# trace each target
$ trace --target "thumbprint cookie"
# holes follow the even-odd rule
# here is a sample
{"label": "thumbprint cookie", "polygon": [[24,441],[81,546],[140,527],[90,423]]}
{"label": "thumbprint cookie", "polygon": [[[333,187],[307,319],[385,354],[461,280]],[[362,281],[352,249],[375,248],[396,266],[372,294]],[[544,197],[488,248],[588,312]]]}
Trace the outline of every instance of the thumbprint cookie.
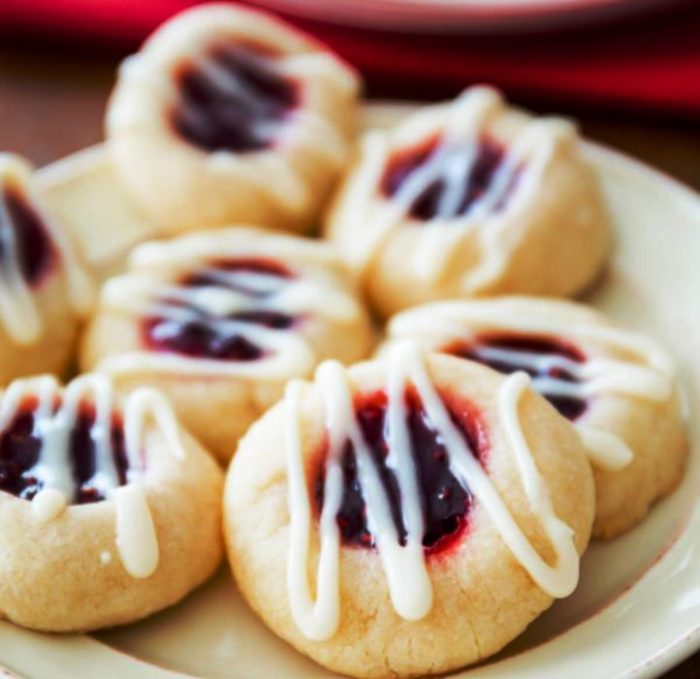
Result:
{"label": "thumbprint cookie", "polygon": [[149,38],[139,53],[123,62],[107,113],[106,123],[109,146],[120,181],[162,231],[170,233],[240,222],[297,230],[309,229],[338,174],[348,159],[357,118],[359,82],[356,73],[321,44],[267,14],[221,3],[189,9],[163,25]]}
{"label": "thumbprint cookie", "polygon": [[0,396],[0,526],[3,547],[0,562],[0,614],[19,625],[45,631],[91,630],[131,622],[177,602],[212,574],[224,553],[220,535],[222,476],[217,464],[191,437],[181,430],[164,396],[146,387],[119,400],[106,376],[85,373],[62,388],[52,376],[41,376],[13,381]]}
{"label": "thumbprint cookie", "polygon": [[17,377],[44,371],[58,373],[64,370],[74,344],[80,316],[87,313],[92,300],[91,281],[76,258],[71,244],[61,226],[45,208],[41,192],[36,188],[31,166],[22,158],[8,153],[0,153],[0,384],[4,385]]}
{"label": "thumbprint cookie", "polygon": [[482,366],[445,355],[425,354],[409,341],[393,348],[387,356],[346,369],[333,360],[320,365],[313,382],[291,380],[282,401],[267,412],[246,434],[229,469],[224,496],[224,520],[228,554],[238,586],[249,603],[271,629],[302,652],[332,670],[360,677],[410,676],[449,671],[495,653],[518,634],[557,598],[568,596],[578,584],[579,556],[588,544],[594,512],[593,480],[584,448],[573,427],[530,388],[527,374],[503,376]]}
{"label": "thumbprint cookie", "polygon": [[543,395],[560,414],[575,424],[590,455],[596,488],[596,515],[593,532],[596,537],[612,537],[632,527],[646,515],[652,502],[672,491],[683,474],[687,445],[679,393],[671,360],[656,344],[642,336],[616,328],[600,313],[581,304],[525,297],[505,297],[500,299],[435,303],[402,312],[389,320],[387,347],[411,337],[426,350],[439,351],[479,362],[507,375],[521,370],[531,376],[534,389]]}
{"label": "thumbprint cookie", "polygon": [[84,339],[81,365],[110,374],[122,389],[147,384],[162,390],[171,400],[184,424],[224,463],[233,455],[238,438],[253,420],[281,396],[287,379],[310,375],[317,363],[331,357],[348,363],[365,357],[372,347],[373,332],[368,316],[348,283],[343,266],[326,244],[291,236],[278,235],[252,228],[234,227],[184,236],[169,242],[144,244],[133,252],[128,273],[107,281]]}
{"label": "thumbprint cookie", "polygon": [[473,86],[451,103],[425,107],[387,132],[368,132],[327,216],[326,233],[353,266],[363,274],[371,301],[383,316],[415,304],[456,297],[511,293],[572,295],[591,283],[601,269],[609,249],[608,219],[595,172],[583,157],[579,137],[573,124],[560,118],[534,117],[508,107],[496,90]]}

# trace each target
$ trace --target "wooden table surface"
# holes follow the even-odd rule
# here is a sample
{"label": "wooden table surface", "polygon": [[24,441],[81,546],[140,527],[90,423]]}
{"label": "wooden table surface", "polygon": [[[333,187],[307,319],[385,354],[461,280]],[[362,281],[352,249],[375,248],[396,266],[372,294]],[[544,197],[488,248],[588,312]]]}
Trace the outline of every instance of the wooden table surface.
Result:
{"label": "wooden table surface", "polygon": [[[114,72],[120,57],[109,55],[96,55],[44,50],[40,52],[18,47],[2,47],[0,51],[0,150],[19,152],[40,166],[101,140],[103,110],[114,79]],[[630,154],[700,190],[700,130],[667,123],[634,120],[627,117],[596,114],[589,111],[568,111],[580,120],[585,136]],[[667,679],[698,679],[700,675],[700,652],[666,675]]]}

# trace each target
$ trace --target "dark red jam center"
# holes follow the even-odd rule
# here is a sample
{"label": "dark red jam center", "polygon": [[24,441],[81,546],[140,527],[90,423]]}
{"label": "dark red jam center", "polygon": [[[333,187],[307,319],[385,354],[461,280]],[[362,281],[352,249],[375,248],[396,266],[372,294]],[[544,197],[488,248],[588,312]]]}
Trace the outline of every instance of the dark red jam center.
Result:
{"label": "dark red jam center", "polygon": [[20,268],[22,275],[29,286],[36,286],[40,283],[43,276],[51,267],[55,254],[54,248],[40,217],[22,195],[18,191],[11,189],[0,189],[0,261],[2,261],[3,250],[8,247],[7,242],[8,238],[14,236]]}
{"label": "dark red jam center", "polygon": [[[502,168],[506,158],[506,151],[500,143],[485,135],[471,145],[455,146],[437,137],[420,146],[397,154],[389,161],[381,181],[382,192],[388,197],[397,197],[410,185],[410,203],[407,207],[408,213],[417,220],[450,219],[465,216],[491,189],[498,171]],[[490,207],[490,212],[497,212],[503,209],[518,180],[520,172],[518,168],[509,174],[505,183],[499,185],[495,202]]]}
{"label": "dark red jam center", "polygon": [[[408,389],[405,394],[407,410],[406,420],[411,442],[411,453],[416,467],[420,500],[424,523],[423,547],[429,555],[443,553],[461,540],[466,530],[468,516],[472,502],[472,495],[451,472],[444,442],[429,419],[417,394],[413,389]],[[356,397],[356,417],[388,498],[393,519],[401,544],[405,544],[407,532],[401,510],[401,494],[395,473],[387,464],[388,448],[386,415],[388,399],[383,391]],[[368,548],[375,547],[375,540],[368,527],[365,498],[358,476],[358,468],[353,444],[348,441],[342,454],[341,462],[344,484],[342,502],[336,518],[345,544]],[[472,451],[482,459],[486,449],[486,435],[471,405],[455,403],[449,406],[450,415]],[[317,510],[319,516],[323,506],[325,474],[325,456],[313,486]]]}
{"label": "dark red jam center", "polygon": [[[516,353],[528,353],[563,357],[579,363],[585,362],[585,356],[576,348],[566,343],[542,337],[532,336],[501,336],[491,335],[478,338],[475,343],[458,343],[445,348],[446,352],[487,365],[501,373],[508,374],[520,370],[526,372],[533,378],[554,378],[560,381],[575,384],[579,383],[577,378],[562,368],[554,367],[538,370],[516,361],[510,361],[504,358],[485,357],[479,353],[479,348],[488,347],[502,349]],[[571,396],[544,394],[553,406],[566,418],[574,420],[581,416],[586,409],[587,405],[585,400]]]}
{"label": "dark red jam center", "polygon": [[[253,361],[265,356],[266,352],[234,328],[227,327],[225,321],[237,321],[282,331],[289,328],[297,321],[294,316],[262,307],[238,311],[224,317],[211,315],[207,310],[195,305],[186,305],[179,301],[164,299],[163,303],[190,311],[190,318],[185,321],[157,316],[146,318],[143,325],[144,342],[153,350],[175,353],[191,357],[238,361]],[[207,270],[187,275],[178,284],[188,288],[214,286],[238,292],[253,300],[262,302],[273,293],[264,287],[257,287],[250,282],[257,275],[279,279],[281,285],[294,277],[292,272],[274,260],[260,259],[238,259],[213,262]],[[230,275],[236,273],[253,275],[251,277]]]}
{"label": "dark red jam center", "polygon": [[[32,470],[39,461],[42,439],[35,417],[36,399],[27,399],[22,404],[18,412],[8,426],[0,435],[0,490],[11,493],[19,498],[30,500],[42,489],[42,481],[32,474]],[[96,443],[93,431],[95,420],[95,411],[92,404],[82,402],[68,444],[68,457],[76,487],[75,496],[69,500],[74,504],[85,504],[105,499],[103,492],[92,484],[96,468]],[[117,413],[112,418],[111,433],[112,452],[120,486],[126,483],[128,466],[121,417]]]}
{"label": "dark red jam center", "polygon": [[274,57],[259,47],[236,45],[216,45],[197,62],[188,64],[178,72],[179,101],[172,115],[173,125],[180,135],[194,145],[211,152],[218,151],[247,152],[262,150],[273,145],[283,124],[299,102],[299,92],[295,83],[277,72],[274,67]]}

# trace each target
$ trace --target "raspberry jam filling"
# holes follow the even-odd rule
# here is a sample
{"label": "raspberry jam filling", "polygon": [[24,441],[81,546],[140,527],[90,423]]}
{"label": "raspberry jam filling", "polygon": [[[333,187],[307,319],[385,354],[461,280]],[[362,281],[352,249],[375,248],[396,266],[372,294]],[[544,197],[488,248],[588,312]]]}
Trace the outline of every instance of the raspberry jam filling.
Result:
{"label": "raspberry jam filling", "polygon": [[55,256],[54,248],[40,217],[17,190],[0,188],[0,263],[7,255],[17,257],[22,276],[29,286],[37,286],[51,267]]}
{"label": "raspberry jam filling", "polygon": [[[443,442],[429,419],[415,390],[410,388],[405,391],[406,407],[406,420],[411,443],[411,452],[417,472],[419,493],[424,523],[423,545],[427,554],[434,555],[444,553],[459,542],[466,532],[469,512],[472,504],[472,495],[450,471],[447,452]],[[385,392],[380,391],[355,397],[356,417],[388,498],[392,516],[401,544],[405,544],[407,532],[401,510],[401,495],[396,475],[386,462],[389,451],[387,436],[387,397]],[[352,443],[348,441],[342,453],[341,462],[344,483],[342,499],[337,519],[343,541],[349,545],[373,549],[375,542],[368,526],[365,500],[358,476],[357,461]],[[455,402],[449,404],[450,415],[471,449],[482,459],[486,449],[485,433],[471,405]],[[314,485],[315,504],[319,517],[323,506],[325,468],[321,463]]]}
{"label": "raspberry jam filling", "polygon": [[439,138],[432,139],[421,146],[395,154],[389,161],[381,181],[381,189],[384,195],[400,202],[405,201],[407,214],[418,220],[451,219],[465,216],[480,204],[487,213],[496,213],[503,209],[516,186],[520,173],[520,168],[506,166],[507,150],[497,141],[483,134],[477,141],[467,145],[457,145]]}
{"label": "raspberry jam filling", "polygon": [[244,309],[218,316],[197,302],[196,296],[191,296],[192,302],[164,299],[160,301],[166,307],[186,314],[159,315],[146,318],[143,323],[143,336],[145,342],[152,350],[175,353],[190,357],[237,361],[253,361],[265,356],[266,352],[242,333],[240,325],[233,325],[226,321],[234,321],[275,330],[287,330],[297,321],[294,316],[265,307],[265,301],[281,289],[286,283],[294,278],[292,272],[274,260],[262,259],[237,259],[215,262],[206,269],[187,276],[179,281],[179,285],[194,292],[197,288],[211,288],[239,293],[248,303]]}
{"label": "raspberry jam filling", "polygon": [[178,74],[179,101],[172,114],[172,124],[179,134],[190,143],[208,151],[253,152],[273,146],[281,127],[299,103],[300,96],[296,83],[280,74],[275,68],[274,56],[262,48],[242,45],[216,45],[202,58],[183,67]]}
{"label": "raspberry jam filling", "polygon": [[[39,460],[43,439],[35,417],[36,399],[25,399],[15,416],[0,436],[0,490],[10,493],[22,499],[30,500],[42,489],[43,483],[33,472]],[[67,444],[67,459],[76,488],[75,496],[69,500],[73,504],[86,504],[106,499],[104,494],[95,484],[97,446],[93,431],[95,420],[95,410],[93,404],[82,402]],[[111,437],[114,464],[120,485],[125,485],[128,467],[121,417],[116,413],[112,418]]]}
{"label": "raspberry jam filling", "polygon": [[540,380],[544,379],[552,385],[557,382],[567,385],[578,385],[580,380],[559,363],[545,361],[548,357],[565,359],[575,364],[584,364],[585,355],[577,348],[567,343],[542,337],[510,335],[489,335],[480,337],[473,343],[459,343],[443,348],[445,352],[484,364],[504,374],[509,374],[518,370],[526,371],[533,379],[533,386],[565,417],[570,420],[575,420],[583,414],[587,406],[585,399],[570,395],[555,393],[551,386],[547,388]]}

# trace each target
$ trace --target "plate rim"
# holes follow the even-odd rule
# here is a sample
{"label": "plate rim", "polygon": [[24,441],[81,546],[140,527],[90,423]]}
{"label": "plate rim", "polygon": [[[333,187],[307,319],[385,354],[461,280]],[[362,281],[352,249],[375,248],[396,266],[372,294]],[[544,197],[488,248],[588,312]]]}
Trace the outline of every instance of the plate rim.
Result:
{"label": "plate rim", "polygon": [[[646,179],[662,183],[664,190],[672,191],[676,199],[682,201],[685,207],[700,218],[700,193],[669,174],[650,165],[626,153],[596,142],[585,140],[584,145],[587,154],[595,164],[604,163],[608,169],[627,174],[633,173]],[[700,619],[694,626],[683,631],[677,638],[635,665],[623,671],[619,676],[652,676],[670,669],[700,649]],[[694,513],[700,513],[700,489],[693,497],[686,516],[679,522],[677,532],[665,546],[657,559],[650,564],[631,584],[632,589],[665,561],[669,553],[682,537],[689,535],[693,541],[700,541],[700,534],[691,533]],[[366,108],[371,110],[390,109],[407,113],[416,105],[409,102],[387,102],[375,101]],[[113,652],[128,656],[138,662],[145,662],[137,656],[133,656],[89,635],[87,638],[107,648]],[[74,159],[74,154],[41,168],[40,172],[50,177],[57,164]],[[0,659],[0,670],[13,677],[22,675],[6,665],[4,660]],[[604,607],[561,633],[565,634],[598,615]],[[621,590],[606,606],[610,605],[626,594],[629,589]],[[96,152],[98,147],[89,147],[76,153],[83,155],[87,152]],[[164,669],[156,663],[147,663],[155,669]],[[188,676],[180,671],[176,676]]]}

